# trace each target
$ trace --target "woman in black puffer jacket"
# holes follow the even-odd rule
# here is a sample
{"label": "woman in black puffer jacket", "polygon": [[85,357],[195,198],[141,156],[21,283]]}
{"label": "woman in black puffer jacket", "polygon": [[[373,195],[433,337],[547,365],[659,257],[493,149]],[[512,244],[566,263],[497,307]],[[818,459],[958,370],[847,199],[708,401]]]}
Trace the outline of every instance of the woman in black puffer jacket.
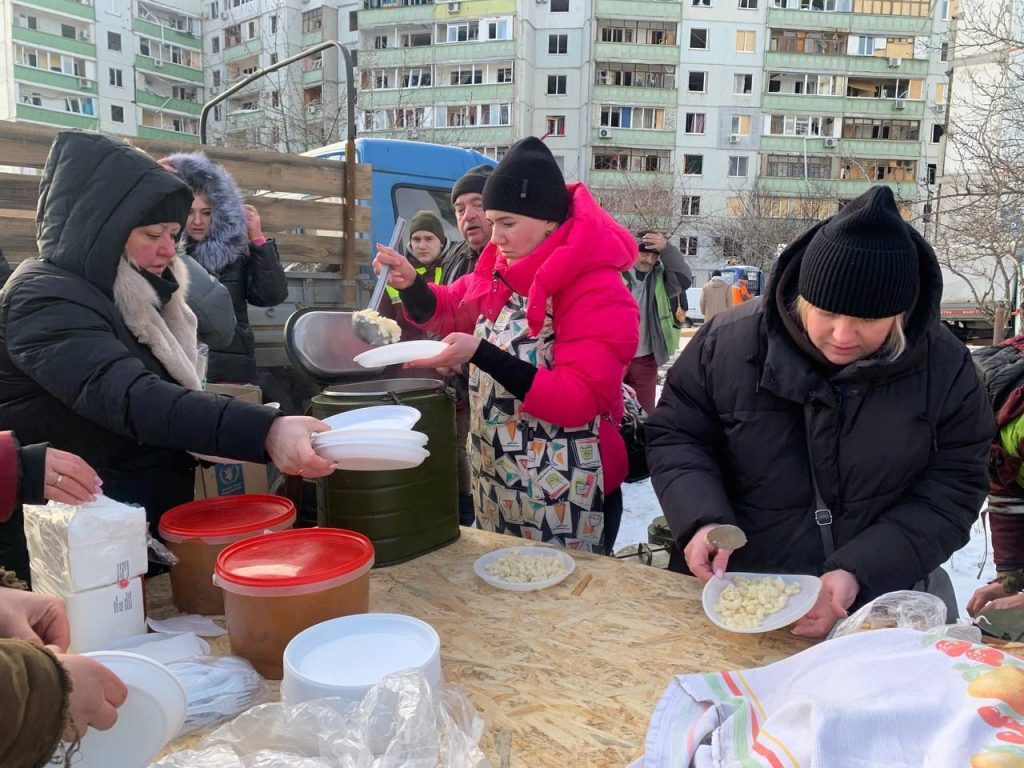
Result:
{"label": "woman in black puffer jacket", "polygon": [[[780,257],[764,297],[717,316],[695,336],[669,374],[662,399],[647,423],[648,453],[653,482],[677,545],[672,564],[705,580],[724,570],[822,575],[823,588],[816,606],[795,627],[796,634],[823,636],[846,610],[888,591],[912,588],[930,577],[940,579],[939,566],[966,542],[988,488],[985,463],[995,423],[966,347],[937,322],[942,277],[932,248],[901,218],[890,189],[877,186],[791,244]],[[705,538],[709,529],[723,523],[737,524],[748,534],[748,545],[733,552],[715,549]],[[817,482],[822,500],[817,502],[812,479]]]}
{"label": "woman in black puffer jacket", "polygon": [[186,251],[230,291],[237,322],[232,342],[225,346],[211,345],[207,378],[208,382],[257,383],[254,335],[249,321],[248,306],[273,307],[287,299],[287,283],[274,240],[264,238],[258,213],[253,206],[245,204],[233,180],[224,168],[201,153],[178,153],[161,160],[161,164],[174,170],[193,191],[194,199],[182,238]]}

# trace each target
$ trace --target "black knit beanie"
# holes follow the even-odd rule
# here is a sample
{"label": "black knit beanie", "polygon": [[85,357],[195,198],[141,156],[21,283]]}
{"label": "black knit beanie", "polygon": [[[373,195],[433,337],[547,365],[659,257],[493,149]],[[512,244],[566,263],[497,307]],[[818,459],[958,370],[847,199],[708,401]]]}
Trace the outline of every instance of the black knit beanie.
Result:
{"label": "black knit beanie", "polygon": [[183,228],[190,212],[193,199],[193,194],[183,182],[178,188],[166,195],[155,205],[143,215],[139,219],[135,226],[139,227],[149,225],[176,222]]}
{"label": "black knit beanie", "polygon": [[436,215],[429,211],[425,210],[420,210],[412,217],[409,229],[410,239],[413,233],[420,231],[428,231],[436,235],[441,240],[442,244],[446,242],[446,237],[442,223]]}
{"label": "black knit beanie", "polygon": [[798,293],[814,306],[832,313],[867,319],[895,316],[911,309],[917,295],[919,259],[918,250],[898,209],[892,192],[888,187],[875,186],[849,203],[816,232],[807,246],[801,260],[798,282]]}
{"label": "black knit beanie", "polygon": [[454,183],[451,193],[451,202],[454,205],[458,197],[464,194],[471,193],[482,194],[487,177],[493,172],[495,166],[483,164],[475,167],[468,171]]}
{"label": "black knit beanie", "polygon": [[568,210],[568,195],[563,176],[548,147],[536,137],[529,137],[513,144],[485,183],[483,191],[483,205],[485,210],[495,210],[518,214],[541,220],[561,222],[566,218]]}

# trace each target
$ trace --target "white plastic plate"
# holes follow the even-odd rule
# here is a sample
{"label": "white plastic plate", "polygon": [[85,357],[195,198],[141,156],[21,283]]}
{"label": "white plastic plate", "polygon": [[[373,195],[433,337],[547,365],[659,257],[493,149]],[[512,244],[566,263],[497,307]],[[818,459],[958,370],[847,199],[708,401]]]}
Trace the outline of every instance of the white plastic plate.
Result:
{"label": "white plastic plate", "polygon": [[428,434],[412,430],[382,429],[377,430],[352,428],[319,433],[312,438],[312,443],[315,448],[322,445],[337,444],[380,444],[409,445],[423,447],[428,443]]}
{"label": "white plastic plate", "polygon": [[[778,629],[793,623],[805,615],[814,606],[821,584],[819,577],[806,575],[727,572],[724,578],[712,577],[705,585],[702,595],[702,602],[705,613],[715,625],[727,631],[737,633],[762,633]],[[721,593],[725,587],[732,583],[732,579],[737,576],[749,578],[780,577],[787,586],[795,582],[800,585],[800,592],[790,596],[786,606],[781,610],[764,618],[758,626],[750,628],[737,628],[727,626],[721,619],[715,608]]]}
{"label": "white plastic plate", "polygon": [[328,424],[333,431],[348,429],[411,429],[421,417],[420,411],[414,407],[402,405],[379,405],[362,407],[336,414],[323,419],[324,423]]}
{"label": "white plastic plate", "polygon": [[[544,589],[555,585],[561,582],[575,570],[575,560],[563,549],[547,547],[522,546],[505,548],[490,552],[480,557],[474,562],[473,569],[476,575],[488,584],[498,588],[513,591],[532,591]],[[561,559],[565,565],[565,572],[541,582],[512,582],[499,579],[487,571],[486,566],[497,560],[503,555],[511,550],[527,556],[555,558]]]}
{"label": "white plastic plate", "polygon": [[334,462],[338,469],[362,471],[407,469],[418,466],[431,454],[425,449],[417,446],[390,444],[382,445],[360,444],[326,444],[314,446],[315,452],[322,457]]}
{"label": "white plastic plate", "polygon": [[117,723],[108,731],[100,731],[90,728],[82,739],[80,751],[72,761],[73,768],[137,768],[148,765],[159,751],[176,735],[183,725],[186,713],[186,693],[174,674],[162,664],[139,654],[126,652],[104,651],[85,654],[111,669],[125,684],[128,690],[127,699],[119,709]]}
{"label": "white plastic plate", "polygon": [[409,362],[415,360],[431,358],[443,351],[448,345],[440,341],[424,339],[379,346],[356,355],[352,360],[365,368],[373,368]]}

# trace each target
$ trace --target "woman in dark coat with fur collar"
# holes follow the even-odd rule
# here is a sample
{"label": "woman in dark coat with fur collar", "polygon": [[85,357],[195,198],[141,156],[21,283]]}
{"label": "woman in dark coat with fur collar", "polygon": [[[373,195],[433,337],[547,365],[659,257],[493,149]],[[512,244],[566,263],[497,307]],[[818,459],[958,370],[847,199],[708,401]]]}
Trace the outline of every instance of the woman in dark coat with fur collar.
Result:
{"label": "woman in dark coat with fur collar", "polygon": [[[988,488],[986,455],[995,424],[966,347],[938,323],[942,277],[932,248],[901,218],[890,189],[876,186],[791,244],[780,257],[764,297],[717,316],[699,331],[670,371],[661,401],[647,423],[648,455],[655,488],[688,571],[704,580],[725,570],[823,575],[817,606],[795,626],[794,633],[822,637],[848,609],[889,591],[914,588],[965,544]],[[718,550],[705,539],[709,529],[727,522],[744,529],[749,543],[736,551]],[[678,549],[672,560],[677,571],[685,569]]]}
{"label": "woman in dark coat with fur collar", "polygon": [[233,180],[224,168],[201,153],[176,153],[162,160],[161,164],[174,170],[193,191],[194,198],[183,236],[186,252],[229,289],[237,321],[233,338],[227,346],[211,345],[207,378],[208,382],[257,383],[254,335],[249,321],[248,306],[273,307],[287,299],[287,283],[274,240],[264,237],[258,212],[253,206],[245,204]]}
{"label": "woman in dark coat with fur collar", "polygon": [[[41,182],[37,217],[40,258],[23,261],[0,293],[0,429],[13,429],[25,443],[45,442],[80,456],[100,474],[106,496],[144,506],[153,531],[163,510],[192,499],[195,461],[189,452],[257,462],[273,461],[283,472],[313,476],[330,473],[332,467],[313,453],[309,433],[328,429],[321,421],[305,417],[286,417],[276,409],[200,391],[196,365],[196,318],[186,305],[187,271],[175,255],[175,239],[187,217],[192,198],[189,188],[142,152],[100,135],[64,132],[54,140]],[[0,563],[27,576],[24,539],[19,509],[10,523],[0,526]]]}

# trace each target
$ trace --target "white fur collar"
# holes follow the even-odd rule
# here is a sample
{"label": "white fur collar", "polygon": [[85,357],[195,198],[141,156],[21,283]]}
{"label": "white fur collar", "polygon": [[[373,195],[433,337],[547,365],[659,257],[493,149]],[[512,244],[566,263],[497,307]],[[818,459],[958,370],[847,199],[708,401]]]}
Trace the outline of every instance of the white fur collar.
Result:
{"label": "white fur collar", "polygon": [[148,346],[156,358],[179,384],[190,389],[200,390],[200,382],[197,372],[197,319],[186,303],[188,284],[187,268],[177,257],[170,263],[170,269],[179,286],[161,311],[156,291],[143,276],[130,265],[126,258],[121,257],[113,288],[114,302],[126,325],[139,342]]}

